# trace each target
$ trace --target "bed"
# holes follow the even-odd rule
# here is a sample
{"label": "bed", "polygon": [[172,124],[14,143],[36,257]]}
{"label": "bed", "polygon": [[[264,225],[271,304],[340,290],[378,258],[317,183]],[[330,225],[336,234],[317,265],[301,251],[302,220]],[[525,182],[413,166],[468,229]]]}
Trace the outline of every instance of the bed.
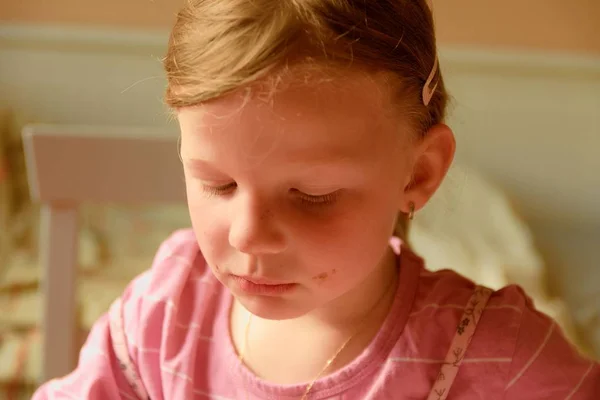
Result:
{"label": "bed", "polygon": [[[29,229],[40,241],[26,246],[15,246],[5,259],[0,280],[0,400],[26,398],[39,382],[68,373],[75,364],[78,350],[92,324],[119,294],[131,278],[148,268],[159,243],[173,230],[189,225],[182,173],[176,151],[176,136],[171,132],[142,128],[117,128],[81,126],[29,125],[23,131],[24,154],[31,197]],[[588,348],[579,340],[562,300],[551,296],[545,286],[545,267],[527,225],[521,219],[504,192],[468,165],[455,164],[436,198],[414,219],[410,232],[410,243],[427,261],[430,269],[452,268],[480,283],[496,289],[508,283],[519,283],[533,297],[538,307],[558,320],[570,339],[585,353]]]}

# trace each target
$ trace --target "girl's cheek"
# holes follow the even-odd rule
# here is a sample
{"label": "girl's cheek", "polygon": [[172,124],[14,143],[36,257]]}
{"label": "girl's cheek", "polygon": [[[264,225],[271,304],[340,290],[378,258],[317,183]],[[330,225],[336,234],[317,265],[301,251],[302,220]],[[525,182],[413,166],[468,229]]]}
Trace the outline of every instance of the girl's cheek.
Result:
{"label": "girl's cheek", "polygon": [[219,212],[218,208],[204,202],[195,202],[190,198],[189,207],[189,212],[192,224],[203,253],[220,252],[224,246],[228,245],[228,219],[226,213]]}

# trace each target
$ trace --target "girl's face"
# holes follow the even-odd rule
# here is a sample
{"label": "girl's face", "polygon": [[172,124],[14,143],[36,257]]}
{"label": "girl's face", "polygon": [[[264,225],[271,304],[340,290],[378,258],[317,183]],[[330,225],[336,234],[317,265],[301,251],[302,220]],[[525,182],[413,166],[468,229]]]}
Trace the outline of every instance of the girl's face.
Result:
{"label": "girl's face", "polygon": [[182,153],[191,219],[201,251],[214,274],[248,310],[261,317],[271,319],[295,318],[331,304],[334,300],[343,304],[351,304],[368,282],[382,280],[384,269],[394,268],[389,252],[388,242],[412,172],[414,141],[411,134],[393,114],[389,95],[381,83],[363,73],[348,73],[333,79],[319,79],[315,71],[308,81],[284,75],[275,88],[263,82],[198,107],[183,109],[178,114],[182,138]]}

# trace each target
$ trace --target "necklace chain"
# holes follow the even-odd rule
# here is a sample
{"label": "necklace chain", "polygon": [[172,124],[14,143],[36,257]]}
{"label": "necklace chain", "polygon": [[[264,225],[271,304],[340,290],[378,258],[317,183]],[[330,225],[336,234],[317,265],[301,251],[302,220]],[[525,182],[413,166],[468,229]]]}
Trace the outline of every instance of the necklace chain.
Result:
{"label": "necklace chain", "polygon": [[[385,297],[389,290],[394,284],[395,280],[391,280],[390,284],[384,291],[382,295],[365,316],[358,325],[358,327],[338,349],[326,363],[325,365],[316,376],[308,385],[303,395],[300,400],[306,400],[308,395],[312,389],[317,380],[322,377],[322,376],[355,336],[360,332],[368,316],[372,314],[372,312],[381,302]],[[246,353],[247,346],[250,327],[253,318],[253,314],[249,313],[248,321],[245,326],[244,337],[242,346],[239,357],[240,363],[243,364]]]}

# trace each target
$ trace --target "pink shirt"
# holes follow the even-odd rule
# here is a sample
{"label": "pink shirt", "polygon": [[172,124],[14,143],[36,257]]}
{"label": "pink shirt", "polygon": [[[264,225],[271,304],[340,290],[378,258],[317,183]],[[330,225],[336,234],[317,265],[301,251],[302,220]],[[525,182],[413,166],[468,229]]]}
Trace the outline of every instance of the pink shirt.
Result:
{"label": "pink shirt", "polygon": [[[228,319],[232,296],[214,277],[202,258],[192,230],[175,232],[161,247],[151,269],[138,277],[126,288],[120,303],[126,352],[150,399],[207,399],[216,400],[239,399],[300,399],[307,385],[275,385],[257,378],[238,359],[228,330]],[[309,399],[426,399],[440,374],[440,370],[456,332],[461,329],[464,313],[476,287],[474,283],[451,271],[428,272],[424,267],[422,260],[404,247],[399,255],[400,283],[391,309],[378,334],[358,358],[340,370],[317,381],[310,392]],[[518,286],[510,286],[491,294],[446,399],[575,400],[600,399],[600,365],[579,355],[564,338],[557,324],[537,310]],[[113,347],[120,339],[111,337],[108,314],[95,324],[81,353],[78,367],[71,374],[43,385],[32,399],[134,399],[138,398],[119,364]]]}

